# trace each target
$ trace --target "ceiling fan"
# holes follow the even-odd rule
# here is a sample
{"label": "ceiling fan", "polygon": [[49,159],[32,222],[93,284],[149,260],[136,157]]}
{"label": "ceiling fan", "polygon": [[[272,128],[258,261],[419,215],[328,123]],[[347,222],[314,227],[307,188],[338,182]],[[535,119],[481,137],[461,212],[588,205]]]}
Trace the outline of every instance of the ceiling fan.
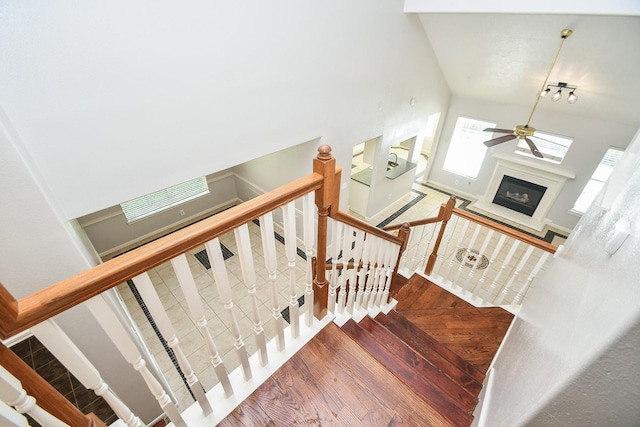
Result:
{"label": "ceiling fan", "polygon": [[506,135],[494,138],[484,142],[487,147],[491,147],[514,139],[524,140],[526,142],[534,156],[541,158],[544,158],[534,143],[529,137],[535,137],[536,128],[529,126],[529,124],[540,99],[540,95],[546,86],[550,75],[561,50],[564,42],[572,33],[572,29],[563,29],[561,32],[561,42],[540,90],[537,95],[536,100],[528,119],[526,125],[517,125],[513,130],[490,128],[484,129],[485,132],[504,133],[508,135]]}

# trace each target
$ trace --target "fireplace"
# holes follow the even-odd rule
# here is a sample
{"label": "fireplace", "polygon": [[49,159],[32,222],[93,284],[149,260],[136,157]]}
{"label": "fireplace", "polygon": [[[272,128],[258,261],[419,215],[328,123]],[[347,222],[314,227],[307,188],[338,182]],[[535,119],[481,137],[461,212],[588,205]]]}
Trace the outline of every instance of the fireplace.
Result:
{"label": "fireplace", "polygon": [[546,187],[530,182],[510,176],[504,175],[496,193],[493,199],[492,203],[505,207],[529,216],[533,215],[547,189]]}
{"label": "fireplace", "polygon": [[[496,166],[484,194],[470,205],[490,215],[508,220],[539,232],[550,222],[546,217],[567,179],[575,179],[575,173],[560,168],[554,165],[522,159],[518,156],[496,153],[492,156],[496,161]],[[510,187],[503,189],[503,185]],[[522,188],[523,182],[526,188]],[[515,189],[510,185],[516,185]],[[497,197],[498,193],[503,196]]]}

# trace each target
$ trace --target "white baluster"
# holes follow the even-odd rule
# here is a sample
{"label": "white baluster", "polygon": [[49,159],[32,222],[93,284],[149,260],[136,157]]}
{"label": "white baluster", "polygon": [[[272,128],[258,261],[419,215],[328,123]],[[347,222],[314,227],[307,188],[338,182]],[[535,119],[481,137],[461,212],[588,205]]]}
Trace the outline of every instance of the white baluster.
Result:
{"label": "white baluster", "polygon": [[284,326],[279,304],[277,284],[277,260],[272,213],[268,212],[259,219],[262,243],[265,262],[265,266],[267,270],[271,290],[272,312],[274,320],[276,336],[276,347],[279,352],[285,350]]}
{"label": "white baluster", "polygon": [[[486,279],[488,274],[492,270],[491,268],[496,258],[502,249],[507,236],[503,234],[501,234],[498,242],[491,255],[489,259],[489,263],[487,267],[484,271],[478,284],[474,290],[472,296],[474,299],[478,295]],[[488,295],[485,292],[484,299],[485,301]]]}
{"label": "white baluster", "polygon": [[441,222],[432,224],[429,228],[431,231],[426,245],[423,250],[419,251],[422,254],[419,265],[415,268],[421,272],[423,272],[427,265],[428,255],[429,257],[431,249],[431,244],[438,231],[440,226],[441,226]]}
{"label": "white baluster", "polygon": [[520,240],[514,240],[509,250],[507,255],[500,268],[493,280],[489,288],[485,294],[484,301],[492,301],[495,297],[495,293],[497,289],[498,283],[500,278],[505,271],[520,243]]}
{"label": "white baluster", "polygon": [[[148,369],[136,346],[116,316],[101,295],[89,299],[86,304],[93,315],[128,363],[130,363],[140,374],[162,409],[174,425],[180,427],[187,427],[175,405],[156,378]],[[130,426],[135,426],[138,424],[128,421],[126,417],[118,416],[122,419]]]}
{"label": "white baluster", "polygon": [[246,348],[242,338],[240,328],[235,313],[230,284],[228,278],[219,240],[217,237],[205,244],[205,248],[212,267],[212,271],[218,292],[223,302],[230,319],[231,333],[234,341],[234,345],[243,371],[244,379],[248,382],[252,377],[252,373]]}
{"label": "white baluster", "polygon": [[190,311],[192,319],[200,331],[204,340],[210,359],[212,365],[227,397],[233,395],[233,390],[228,376],[228,372],[220,356],[209,328],[201,298],[199,294],[185,255],[183,253],[170,261],[175,272]]}
{"label": "white baluster", "polygon": [[248,291],[252,306],[252,319],[254,326],[254,334],[258,351],[260,366],[265,366],[268,362],[265,333],[261,321],[256,295],[256,277],[248,228],[247,224],[244,224],[234,230],[234,233],[238,250],[243,279]]}
{"label": "white baluster", "polygon": [[364,245],[362,259],[362,266],[358,274],[358,289],[356,297],[355,310],[365,309],[365,294],[367,283],[371,279],[369,275],[369,271],[371,260],[371,252],[374,247],[373,242],[373,236],[365,233]]}
{"label": "white baluster", "polygon": [[385,273],[384,266],[384,261],[386,253],[386,248],[385,241],[379,238],[376,238],[377,242],[376,244],[378,248],[377,253],[375,271],[375,280],[371,288],[371,293],[368,300],[368,306],[370,310],[375,309],[379,294],[383,291]]}
{"label": "white baluster", "polygon": [[[459,278],[465,266],[467,260],[470,254],[472,254],[472,250],[476,240],[482,227],[480,224],[476,224],[472,237],[468,245],[459,267],[455,277],[452,283],[457,286]],[[472,268],[473,270],[473,265]]]}
{"label": "white baluster", "polygon": [[550,254],[549,252],[543,251],[543,253],[523,285],[517,293],[512,302],[512,306],[516,306],[520,304],[530,285],[532,281],[537,275],[539,271],[548,258]]}
{"label": "white baluster", "polygon": [[107,404],[111,407],[118,417],[129,423],[128,425],[133,427],[142,426],[140,421],[113,393],[101,377],[98,371],[57,324],[51,318],[31,328],[31,330],[36,337],[82,384],[85,388],[93,390],[97,395],[103,397]]}
{"label": "white baluster", "polygon": [[354,262],[353,269],[351,269],[349,277],[349,288],[347,300],[347,312],[353,316],[356,297],[356,287],[358,279],[359,266],[362,256],[364,244],[365,232],[356,228],[356,231],[355,247],[353,253]]}
{"label": "white baluster", "polygon": [[[6,422],[10,420],[13,424],[6,424],[1,421],[0,425],[28,426],[26,419],[19,414],[27,414],[44,427],[69,427],[68,425],[39,407],[34,397],[30,396],[22,387],[22,383],[3,367],[0,365],[0,402],[3,406],[0,409],[0,421],[5,417]],[[8,405],[13,406],[18,413],[10,409],[5,406]]]}
{"label": "white baluster", "polygon": [[381,307],[387,304],[389,299],[389,291],[391,284],[393,272],[396,264],[400,248],[400,246],[389,242],[385,242],[387,247],[386,252],[385,262],[384,285],[382,288],[379,299],[376,303],[377,307]]}
{"label": "white baluster", "polygon": [[315,243],[315,223],[316,209],[314,201],[314,193],[310,193],[303,197],[303,227],[304,241],[306,260],[306,275],[305,298],[305,322],[307,327],[311,327],[314,319],[313,312],[314,304],[313,281],[312,261],[313,255],[313,250]]}
{"label": "white baluster", "polygon": [[18,412],[13,408],[9,406],[0,399],[0,426],[13,427],[29,427],[27,420],[23,415]]}
{"label": "white baluster", "polygon": [[194,372],[180,345],[173,326],[147,273],[145,272],[133,278],[133,281],[158,327],[161,334],[173,351],[176,357],[179,366],[184,374],[188,384],[191,390],[202,409],[205,415],[212,413],[212,408],[205,394],[201,384]]}
{"label": "white baluster", "polygon": [[370,257],[369,270],[367,281],[363,298],[362,307],[368,311],[371,306],[372,294],[379,281],[379,265],[378,260],[382,249],[378,238],[374,236],[370,235],[368,239],[372,245]]}
{"label": "white baluster", "polygon": [[422,240],[424,236],[425,225],[420,225],[412,228],[409,236],[409,240],[400,262],[400,269],[407,272],[408,275],[415,271],[415,267],[416,261]]}
{"label": "white baluster", "polygon": [[288,262],[289,274],[289,308],[291,331],[292,338],[298,338],[300,331],[300,320],[296,281],[296,267],[297,245],[295,215],[295,203],[293,201],[282,207],[283,211],[285,247],[285,251]]}
{"label": "white baluster", "polygon": [[495,302],[495,304],[500,305],[511,290],[512,285],[516,280],[519,274],[522,270],[529,258],[534,248],[533,246],[528,246],[523,257],[521,259],[516,268],[509,281],[506,285],[502,290]]}
{"label": "white baluster", "polygon": [[339,262],[338,258],[340,253],[340,237],[343,224],[337,221],[331,221],[331,227],[332,237],[331,241],[332,259],[332,267],[330,276],[330,280],[328,292],[328,311],[336,314],[335,304],[336,306],[336,288],[338,285],[338,277],[337,266]]}
{"label": "white baluster", "polygon": [[446,281],[448,278],[452,269],[456,255],[461,246],[466,236],[467,231],[470,223],[467,219],[463,219],[463,225],[457,240],[456,247],[451,256],[449,262],[446,273],[443,275],[443,279]]}
{"label": "white baluster", "polygon": [[[439,248],[439,252],[437,254],[436,262],[432,271],[432,276],[437,277],[440,273],[441,268],[444,264],[444,258],[447,253],[448,247],[452,238],[457,227],[457,223],[459,218],[458,216],[453,216],[449,222],[445,230],[447,234],[443,239],[445,242],[444,248]],[[443,278],[447,278],[444,275]],[[442,222],[441,225],[442,228]]]}
{"label": "white baluster", "polygon": [[[470,285],[480,262],[481,261],[495,231],[490,228],[485,238],[477,256],[467,277],[463,286],[464,292],[469,291]],[[475,288],[473,295],[475,295]],[[478,285],[476,283],[476,288]]]}
{"label": "white baluster", "polygon": [[342,269],[340,277],[340,291],[338,301],[338,313],[343,313],[345,309],[347,292],[346,291],[347,284],[346,279],[349,275],[348,263],[351,258],[352,237],[353,229],[349,226],[345,224],[344,227],[342,251]]}

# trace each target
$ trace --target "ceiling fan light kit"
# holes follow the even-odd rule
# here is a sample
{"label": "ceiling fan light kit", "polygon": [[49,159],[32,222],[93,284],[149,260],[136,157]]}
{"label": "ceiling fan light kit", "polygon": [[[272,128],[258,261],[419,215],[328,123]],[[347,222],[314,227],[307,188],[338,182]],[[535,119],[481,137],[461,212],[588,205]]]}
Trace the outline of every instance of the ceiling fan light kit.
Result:
{"label": "ceiling fan light kit", "polygon": [[562,89],[571,90],[567,101],[572,104],[577,101],[577,97],[574,92],[576,88],[570,87],[565,83],[561,82],[557,84],[548,84],[548,80],[561,50],[565,40],[574,32],[570,29],[563,29],[561,32],[561,40],[560,44],[539,92],[526,124],[524,125],[518,125],[512,130],[488,128],[483,130],[486,132],[501,133],[508,134],[483,142],[488,147],[489,147],[515,139],[524,140],[530,148],[533,155],[540,158],[544,158],[530,137],[535,137],[536,128],[529,126],[529,125],[540,99],[550,92],[552,87],[556,87],[559,89],[551,97],[552,101],[558,101],[562,96]]}
{"label": "ceiling fan light kit", "polygon": [[578,98],[575,94],[576,87],[569,86],[566,82],[560,82],[556,84],[548,84],[545,90],[541,91],[539,94],[540,97],[544,97],[551,92],[551,88],[557,88],[556,92],[552,95],[551,100],[555,102],[562,98],[562,90],[569,90],[570,92],[566,102],[573,104],[577,101]]}

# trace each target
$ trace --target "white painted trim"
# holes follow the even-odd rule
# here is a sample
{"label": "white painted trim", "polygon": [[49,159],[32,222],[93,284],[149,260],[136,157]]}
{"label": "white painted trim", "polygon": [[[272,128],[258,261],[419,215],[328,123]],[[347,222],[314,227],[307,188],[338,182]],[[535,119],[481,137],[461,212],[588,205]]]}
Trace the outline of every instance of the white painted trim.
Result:
{"label": "white painted trim", "polygon": [[[319,332],[334,319],[330,312],[321,320],[315,320],[312,327],[307,327],[304,321],[304,313],[301,313],[300,326],[300,336],[296,339],[292,338],[290,332],[291,324],[285,330],[287,347],[281,352],[277,352],[275,339],[270,340],[267,344],[269,356],[269,364],[263,368],[259,367],[258,353],[253,354],[250,358],[250,364],[254,368],[253,377],[250,381],[245,381],[240,367],[233,371],[229,376],[233,385],[235,394],[227,399],[220,383],[205,394],[215,410],[209,415],[205,417],[198,403],[194,403],[182,413],[186,425],[193,426],[212,426],[218,424],[249,396]],[[167,426],[174,426],[173,422]]]}
{"label": "white painted trim", "polygon": [[485,0],[481,2],[474,0],[443,1],[423,0],[404,0],[404,13],[471,13],[522,14],[563,14],[574,15],[578,9],[581,15],[628,15],[633,16],[640,15],[640,3],[635,0],[610,0],[606,2],[580,2],[573,0],[539,0],[535,2],[514,2],[510,0]]}
{"label": "white painted trim", "polygon": [[474,422],[472,423],[472,427],[486,427],[487,409],[491,402],[491,394],[494,382],[493,368],[489,368],[486,373],[483,387],[479,396],[478,397],[478,403],[473,413],[474,418]]}
{"label": "white painted trim", "polygon": [[2,342],[6,347],[10,347],[19,343],[25,340],[33,335],[33,333],[28,329],[26,330],[21,332],[4,340],[2,340]]}
{"label": "white painted trim", "polygon": [[[114,208],[113,212],[106,213],[90,220],[79,222],[82,227],[90,226],[120,215],[125,216],[122,210],[118,205],[111,207]],[[230,177],[236,176],[234,173],[230,172],[229,173],[211,178],[212,177],[207,176],[207,184],[217,182]],[[178,205],[170,207],[173,208]],[[144,219],[149,217],[144,217]],[[140,220],[135,220],[135,222]]]}
{"label": "white painted trim", "polygon": [[142,245],[145,240],[161,235],[164,232],[177,227],[185,226],[200,217],[205,217],[211,214],[213,214],[240,202],[243,202],[239,199],[235,198],[193,215],[185,218],[179,222],[173,223],[149,233],[109,249],[100,253],[99,256],[104,259],[105,256],[114,254],[126,248],[134,246],[138,243]]}
{"label": "white painted trim", "polygon": [[[553,206],[567,180],[575,178],[575,173],[570,171],[499,154],[492,156],[498,160],[484,194],[470,206],[517,223],[540,232],[552,221],[545,217]],[[505,176],[509,176],[543,186],[546,190],[532,216],[527,215],[497,204],[493,203],[494,198]]]}
{"label": "white painted trim", "polygon": [[463,197],[468,200],[472,202],[477,200],[479,198],[476,196],[459,189],[445,185],[435,181],[430,180],[423,184],[427,185],[431,185],[437,189],[440,189],[446,192],[448,192],[454,195]]}

